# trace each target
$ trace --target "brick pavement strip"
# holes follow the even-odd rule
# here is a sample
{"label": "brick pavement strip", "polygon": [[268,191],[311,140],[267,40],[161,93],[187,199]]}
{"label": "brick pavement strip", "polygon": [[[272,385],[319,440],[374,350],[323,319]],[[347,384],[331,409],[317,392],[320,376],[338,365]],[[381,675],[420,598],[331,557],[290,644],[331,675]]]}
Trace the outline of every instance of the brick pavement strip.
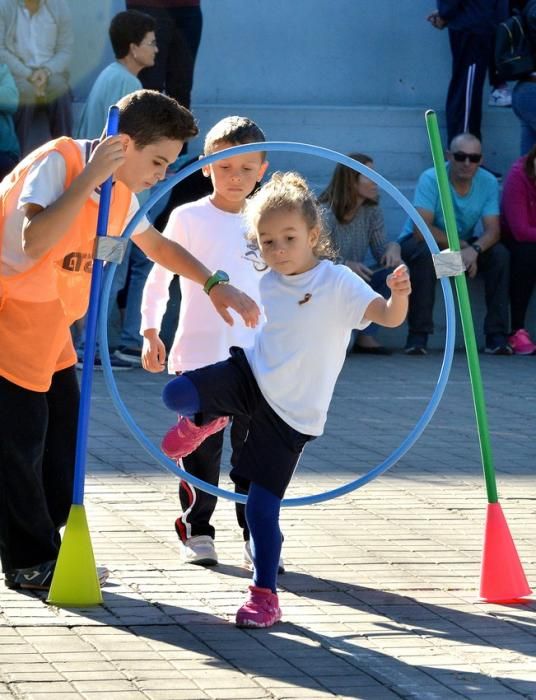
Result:
{"label": "brick pavement strip", "polygon": [[[110,406],[101,377],[96,375],[90,436],[86,505],[96,559],[112,570],[110,584],[103,589],[104,607],[66,611],[43,603],[43,596],[0,590],[0,696],[37,700],[101,699],[128,700],[224,700],[228,698],[334,698],[446,700],[453,698],[536,698],[536,632],[533,601],[515,605],[483,604],[477,600],[486,503],[465,360],[458,354],[444,400],[419,442],[388,474],[344,498],[297,510],[283,509],[284,553],[288,573],[280,578],[284,622],[271,630],[238,631],[231,623],[236,608],[243,599],[249,576],[241,567],[241,544],[232,504],[221,501],[214,516],[220,565],[211,570],[181,565],[173,525],[177,512],[177,479],[160,468],[136,444]],[[396,355],[384,358],[350,357],[337,386],[325,436],[308,446],[288,495],[315,493],[346,482],[383,460],[411,429],[433,391],[441,356],[432,354],[422,360]],[[536,580],[536,524],[533,426],[536,413],[534,358],[481,358],[501,503],[530,582]],[[170,418],[158,398],[165,379],[137,370],[117,378],[124,399],[141,425],[156,442]]]}

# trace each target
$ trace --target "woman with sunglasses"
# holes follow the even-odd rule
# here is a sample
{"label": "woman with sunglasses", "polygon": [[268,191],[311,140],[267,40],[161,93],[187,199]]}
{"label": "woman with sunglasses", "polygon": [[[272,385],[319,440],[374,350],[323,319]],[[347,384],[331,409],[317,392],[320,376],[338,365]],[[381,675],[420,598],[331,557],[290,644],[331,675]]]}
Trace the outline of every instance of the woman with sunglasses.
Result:
{"label": "woman with sunglasses", "polygon": [[536,353],[536,347],[526,327],[526,314],[536,281],[536,145],[534,145],[527,154],[516,161],[508,173],[504,185],[501,206],[501,227],[511,254],[510,295],[511,321],[512,334],[509,339],[510,344],[516,354],[532,355]]}
{"label": "woman with sunglasses", "polygon": [[[400,246],[395,242],[387,243],[382,212],[378,204],[378,193],[376,184],[366,176],[340,164],[335,169],[329,184],[319,198],[319,202],[325,205],[325,224],[339,257],[339,261],[347,266],[368,283],[376,291],[388,298],[390,293],[386,283],[387,276],[401,263]],[[356,332],[357,338],[351,341],[350,350],[354,352],[381,355],[391,354],[390,350],[380,344],[375,337],[379,327],[375,324],[370,324],[364,331]],[[373,169],[373,162],[370,156],[360,153],[352,153],[349,157]],[[376,264],[372,269],[364,262],[370,249]]]}

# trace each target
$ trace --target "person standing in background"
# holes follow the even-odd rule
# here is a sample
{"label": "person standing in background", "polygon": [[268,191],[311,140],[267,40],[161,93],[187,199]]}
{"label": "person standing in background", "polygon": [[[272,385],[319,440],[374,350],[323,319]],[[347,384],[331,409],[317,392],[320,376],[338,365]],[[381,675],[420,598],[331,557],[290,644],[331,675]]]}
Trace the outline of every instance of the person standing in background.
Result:
{"label": "person standing in background", "polygon": [[29,138],[36,107],[43,107],[47,113],[51,137],[71,136],[73,122],[68,68],[72,57],[73,36],[70,10],[66,0],[0,0],[0,61],[7,64],[16,82],[19,93],[19,109],[14,120],[22,153],[26,154],[32,145]]}
{"label": "person standing in background", "polygon": [[143,70],[139,76],[144,88],[158,90],[177,100],[182,105],[189,109],[195,62],[200,42],[202,29],[202,14],[199,0],[126,0],[127,9],[134,9],[152,16],[156,22],[156,35],[159,51],[154,67]]}
{"label": "person standing in background", "polygon": [[499,21],[504,15],[504,0],[437,0],[437,9],[426,18],[437,29],[443,30],[447,26],[452,57],[452,72],[446,100],[447,140],[449,144],[456,135],[469,132],[481,140],[482,99],[484,84],[494,46],[495,30]]}
{"label": "person standing in background", "polygon": [[127,11],[119,13],[113,17],[109,27],[109,37],[116,60],[102,70],[94,82],[83,111],[78,131],[78,138],[87,139],[99,139],[106,123],[109,107],[117,103],[122,97],[143,87],[137,76],[143,68],[153,66],[158,50],[155,35],[155,23],[152,17],[136,11]]}

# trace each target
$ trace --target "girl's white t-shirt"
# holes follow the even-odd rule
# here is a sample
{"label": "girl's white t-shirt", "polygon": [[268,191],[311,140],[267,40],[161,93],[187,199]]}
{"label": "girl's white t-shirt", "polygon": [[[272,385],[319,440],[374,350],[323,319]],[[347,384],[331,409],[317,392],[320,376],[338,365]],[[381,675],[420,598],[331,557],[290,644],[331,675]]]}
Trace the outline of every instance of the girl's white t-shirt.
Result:
{"label": "girl's white t-shirt", "polygon": [[260,389],[271,408],[291,427],[304,434],[317,436],[322,434],[336,381],[343,365],[352,329],[363,329],[370,324],[364,317],[367,307],[373,300],[380,297],[369,285],[347,267],[323,259],[312,270],[296,275],[283,275],[271,270],[261,279],[260,290],[266,321],[256,337],[253,347],[244,351]]}
{"label": "girl's white t-shirt", "polygon": [[[249,255],[245,235],[245,223],[242,215],[223,211],[214,206],[208,197],[180,206],[172,212],[163,235],[181,245],[211,270],[221,269],[229,274],[231,283],[260,304],[259,281],[264,272],[256,270]],[[235,325],[230,326],[220,317],[209,298],[200,285],[182,277],[180,281],[181,299],[179,323],[168,359],[168,373],[191,370],[226,359],[231,346],[247,347],[253,344],[256,329],[246,327],[241,317],[230,309]],[[141,332],[151,328],[159,329],[165,312],[169,296],[169,286],[174,274],[156,264],[148,275],[143,294]]]}

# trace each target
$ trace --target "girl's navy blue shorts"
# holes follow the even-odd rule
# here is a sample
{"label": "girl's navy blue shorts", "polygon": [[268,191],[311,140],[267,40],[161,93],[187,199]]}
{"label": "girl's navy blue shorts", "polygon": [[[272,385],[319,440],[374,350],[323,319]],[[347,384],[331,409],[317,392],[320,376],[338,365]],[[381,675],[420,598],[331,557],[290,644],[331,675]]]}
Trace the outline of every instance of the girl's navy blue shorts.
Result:
{"label": "girl's navy blue shorts", "polygon": [[246,416],[249,420],[248,433],[237,462],[230,474],[233,481],[245,490],[252,481],[282,498],[291,479],[305,444],[314,438],[296,431],[280,418],[264,399],[242,349],[233,347],[229,359],[196,370],[183,372],[197,387],[200,398],[200,415],[195,418],[203,423],[217,416]]}

